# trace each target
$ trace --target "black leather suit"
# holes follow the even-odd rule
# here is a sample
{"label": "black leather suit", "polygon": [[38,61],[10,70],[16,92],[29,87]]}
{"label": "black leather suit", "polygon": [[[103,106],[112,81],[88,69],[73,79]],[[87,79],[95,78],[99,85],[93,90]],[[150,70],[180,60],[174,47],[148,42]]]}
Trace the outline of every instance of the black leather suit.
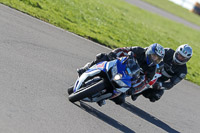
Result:
{"label": "black leather suit", "polygon": [[[166,91],[167,90],[171,89],[172,87],[178,83],[183,79],[184,79],[187,73],[187,68],[186,64],[182,65],[175,64],[173,61],[173,57],[175,52],[174,50],[169,48],[165,48],[165,56],[163,62],[160,64],[164,65],[164,67],[161,71],[162,75],[163,76],[158,79],[158,82],[162,82],[162,87],[164,87]],[[150,89],[144,92],[144,96],[150,99],[150,101],[154,102],[160,99],[163,94],[164,94],[164,90],[158,90],[158,89],[156,86],[153,90]]]}

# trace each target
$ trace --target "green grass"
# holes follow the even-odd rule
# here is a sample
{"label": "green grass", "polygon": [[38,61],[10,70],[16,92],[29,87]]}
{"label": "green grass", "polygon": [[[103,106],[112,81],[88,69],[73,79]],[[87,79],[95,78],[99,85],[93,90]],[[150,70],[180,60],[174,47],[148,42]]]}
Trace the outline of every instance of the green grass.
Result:
{"label": "green grass", "polygon": [[167,0],[141,0],[147,2],[155,6],[167,11],[168,12],[169,12],[186,20],[193,23],[199,25],[200,27],[200,16],[196,14],[189,11],[189,10],[182,7],[174,3]]}
{"label": "green grass", "polygon": [[188,64],[188,74],[186,78],[191,81],[200,85],[200,71],[198,71],[200,68],[200,62],[198,61],[200,46],[199,47],[200,40],[199,36],[200,32],[170,20],[140,9],[127,3],[122,0],[0,0],[0,2],[27,13],[40,19],[55,25],[89,39],[112,48],[128,46],[139,46],[144,47],[148,46],[153,43],[159,43],[165,47],[170,47],[176,49],[180,45],[186,43],[190,44],[194,50],[194,54],[192,58]]}

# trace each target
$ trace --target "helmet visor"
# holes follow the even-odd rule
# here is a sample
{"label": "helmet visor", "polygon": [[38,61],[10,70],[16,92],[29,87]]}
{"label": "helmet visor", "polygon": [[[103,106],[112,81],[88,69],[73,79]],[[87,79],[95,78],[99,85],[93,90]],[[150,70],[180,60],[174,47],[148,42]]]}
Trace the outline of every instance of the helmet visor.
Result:
{"label": "helmet visor", "polygon": [[187,58],[183,56],[178,52],[176,52],[175,57],[176,59],[182,63],[186,63],[190,58]]}
{"label": "helmet visor", "polygon": [[151,54],[150,56],[150,60],[155,64],[159,64],[162,60],[163,58],[155,54]]}

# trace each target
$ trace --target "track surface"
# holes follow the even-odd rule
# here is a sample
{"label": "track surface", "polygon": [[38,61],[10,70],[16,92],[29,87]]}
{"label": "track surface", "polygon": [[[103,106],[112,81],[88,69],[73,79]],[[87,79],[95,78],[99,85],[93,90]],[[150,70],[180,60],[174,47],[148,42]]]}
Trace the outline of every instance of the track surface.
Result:
{"label": "track surface", "polygon": [[164,133],[166,132],[175,133],[179,132],[184,133],[195,133],[199,132],[200,118],[199,114],[200,106],[199,101],[200,87],[184,80],[172,90],[166,92],[162,99],[155,103],[151,103],[142,96],[138,98],[136,102],[132,102],[130,98],[127,98],[127,102],[122,106],[118,106],[108,100],[106,106],[100,107],[94,103],[79,103],[73,104],[68,101],[67,88],[76,80],[76,68],[80,67],[87,62],[94,59],[95,55],[100,52],[106,52],[111,51],[106,48],[68,32],[36,19],[22,13],[0,4],[0,132],[5,133],[96,133],[100,133],[104,132],[109,133],[127,132],[150,133]]}

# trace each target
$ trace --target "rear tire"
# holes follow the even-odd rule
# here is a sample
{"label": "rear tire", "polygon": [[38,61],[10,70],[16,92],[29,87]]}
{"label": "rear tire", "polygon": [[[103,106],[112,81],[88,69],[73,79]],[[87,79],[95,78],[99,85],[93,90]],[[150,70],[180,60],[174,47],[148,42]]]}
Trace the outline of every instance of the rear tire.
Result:
{"label": "rear tire", "polygon": [[101,80],[96,83],[88,87],[84,88],[80,88],[80,90],[76,91],[78,92],[73,93],[72,92],[69,96],[69,101],[74,102],[81,100],[84,98],[89,97],[104,89],[105,89],[105,84],[104,80]]}

